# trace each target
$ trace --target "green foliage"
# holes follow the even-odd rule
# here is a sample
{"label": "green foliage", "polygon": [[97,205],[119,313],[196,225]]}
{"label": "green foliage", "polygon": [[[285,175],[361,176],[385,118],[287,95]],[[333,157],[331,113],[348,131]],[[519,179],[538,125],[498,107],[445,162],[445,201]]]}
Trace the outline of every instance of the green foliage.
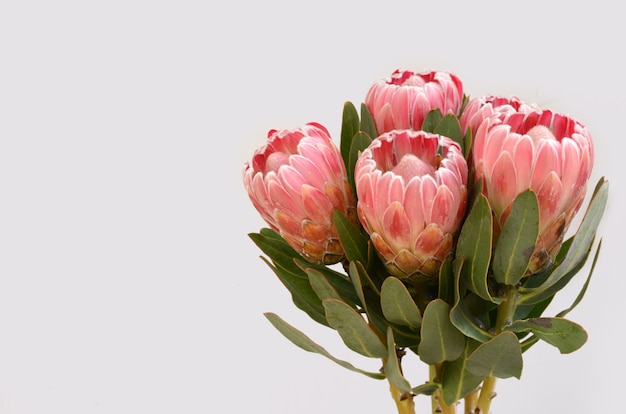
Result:
{"label": "green foliage", "polygon": [[451,361],[457,359],[461,354],[465,346],[465,340],[463,334],[450,322],[450,306],[441,299],[435,299],[429,303],[424,312],[421,330],[421,341],[418,348],[419,357],[424,362],[431,365],[445,361]]}
{"label": "green foliage", "polygon": [[493,259],[493,276],[497,282],[513,286],[519,282],[525,274],[538,237],[539,215],[538,200],[532,191],[528,190],[516,196],[511,212],[503,227],[494,250]]}
{"label": "green foliage", "polygon": [[406,286],[398,279],[394,277],[388,277],[382,285],[381,294],[381,305],[383,314],[390,323],[406,326],[414,330],[418,330],[421,326],[422,320],[421,314],[417,305],[411,296]]}
{"label": "green foliage", "polygon": [[467,369],[467,361],[469,357],[479,345],[480,343],[467,337],[463,352],[460,357],[455,360],[445,364],[442,374],[442,381],[443,397],[446,404],[451,405],[455,402],[463,398],[471,391],[477,388],[483,380],[483,376],[474,374]]}
{"label": "green foliage", "polygon": [[326,317],[331,327],[337,330],[347,347],[356,352],[367,357],[376,358],[384,358],[388,354],[385,345],[360,314],[351,307],[340,300],[334,299],[326,299],[322,302],[326,312]]}
{"label": "green foliage", "polygon": [[587,340],[587,334],[583,328],[579,325],[566,319],[554,317],[556,318],[534,318],[516,321],[505,329],[515,332],[524,332],[529,331],[533,333],[540,339],[558,348],[561,353],[565,354],[573,352],[582,347]]}
{"label": "green foliage", "polygon": [[515,377],[519,379],[521,376],[523,363],[521,348],[517,337],[511,332],[505,331],[496,336],[492,339],[478,346],[467,359],[466,369],[475,375],[484,377],[491,376],[501,378]]}
{"label": "green foliage", "polygon": [[456,249],[456,258],[464,258],[464,265],[461,273],[462,283],[473,292],[482,298],[488,301],[493,301],[489,288],[487,277],[491,260],[492,238],[492,212],[486,197],[481,194],[477,197],[461,229]]}
{"label": "green foliage", "polygon": [[370,372],[359,369],[347,362],[334,357],[325,349],[311,340],[310,338],[303,333],[287,323],[276,314],[268,312],[264,314],[266,317],[275,328],[295,345],[306,351],[322,355],[343,367],[350,370],[367,376],[376,379],[384,379],[385,375],[380,373]]}

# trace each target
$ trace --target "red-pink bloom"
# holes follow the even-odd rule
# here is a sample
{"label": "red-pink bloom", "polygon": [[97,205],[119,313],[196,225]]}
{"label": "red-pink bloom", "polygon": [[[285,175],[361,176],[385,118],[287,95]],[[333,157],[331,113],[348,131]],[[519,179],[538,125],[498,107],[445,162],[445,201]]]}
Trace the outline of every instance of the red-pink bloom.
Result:
{"label": "red-pink bloom", "polygon": [[357,225],[354,195],[348,183],[346,170],[339,151],[325,127],[316,123],[309,123],[302,127],[291,130],[271,130],[268,134],[268,143],[256,151],[251,161],[245,164],[243,172],[244,185],[254,206],[272,229],[276,231],[297,251],[310,261],[329,264],[339,262],[345,255],[332,219],[333,211],[339,210]]}
{"label": "red-pink bloom", "polygon": [[459,115],[463,101],[463,88],[462,83],[458,77],[451,73],[443,71],[428,71],[420,73],[396,70],[389,78],[382,79],[372,85],[366,95],[365,104],[372,115],[379,135],[395,129],[406,129],[421,130],[423,122],[426,116],[432,109],[439,108],[444,116],[449,113]]}
{"label": "red-pink bloom", "polygon": [[517,97],[513,96],[509,98],[491,95],[487,95],[470,99],[463,110],[459,120],[463,133],[465,133],[469,127],[474,137],[478,128],[484,119],[493,116],[507,116],[516,113],[526,113],[539,109],[534,105],[530,105],[523,102]]}
{"label": "red-pink bloom", "polygon": [[571,117],[545,110],[525,113],[513,113],[506,116],[487,118],[478,128],[473,149],[474,164],[476,169],[476,179],[483,179],[482,191],[489,200],[495,216],[497,235],[506,220],[516,196],[527,189],[533,190],[537,195],[539,206],[539,236],[528,271],[529,275],[537,273],[549,266],[560,248],[566,231],[572,219],[582,204],[593,164],[593,149],[592,138],[586,127]]}
{"label": "red-pink bloom", "polygon": [[395,130],[377,137],[360,156],[355,167],[355,179],[358,202],[357,211],[361,222],[390,273],[400,278],[435,275],[444,260],[452,253],[453,240],[459,228],[466,209],[468,168],[459,146],[449,138],[421,131],[405,130]]}

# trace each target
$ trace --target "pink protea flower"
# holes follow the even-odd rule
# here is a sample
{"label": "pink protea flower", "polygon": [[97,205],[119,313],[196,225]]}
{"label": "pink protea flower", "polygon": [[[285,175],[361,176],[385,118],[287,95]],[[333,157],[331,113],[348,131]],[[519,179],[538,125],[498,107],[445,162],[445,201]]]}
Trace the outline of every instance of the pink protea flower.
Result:
{"label": "pink protea flower", "polygon": [[424,119],[432,109],[439,108],[444,115],[451,113],[459,115],[463,101],[463,88],[462,83],[458,77],[451,73],[443,71],[428,71],[420,73],[396,70],[389,78],[382,79],[372,85],[366,95],[365,104],[372,115],[379,135],[395,129],[408,129],[421,130]]}
{"label": "pink protea flower", "polygon": [[279,233],[294,249],[311,262],[330,264],[343,260],[344,254],[332,217],[334,210],[338,210],[347,216],[353,223],[358,224],[354,195],[348,183],[346,170],[339,151],[333,142],[326,128],[316,123],[309,123],[302,127],[291,130],[271,130],[268,134],[268,143],[256,151],[251,161],[245,164],[243,172],[244,185],[254,206],[271,228]]}
{"label": "pink protea flower", "polygon": [[358,159],[355,168],[355,179],[358,202],[357,211],[361,222],[390,273],[401,278],[432,276],[439,270],[442,261],[452,253],[453,240],[459,228],[466,209],[468,168],[459,146],[449,138],[421,131],[405,130],[395,130],[385,133],[374,140]]}
{"label": "pink protea flower", "polygon": [[515,113],[526,113],[540,109],[535,105],[527,104],[521,101],[518,97],[514,96],[509,98],[491,95],[487,95],[470,99],[460,115],[459,120],[463,133],[465,133],[469,127],[474,137],[478,128],[485,118],[493,116],[506,116]]}
{"label": "pink protea flower", "polygon": [[495,218],[496,236],[506,220],[516,196],[527,189],[533,190],[537,195],[539,207],[539,235],[527,274],[536,274],[551,264],[561,245],[566,231],[572,219],[582,204],[593,165],[593,147],[591,135],[584,125],[570,117],[545,110],[525,113],[514,113],[507,116],[488,118],[479,126],[474,143],[473,156],[476,169],[476,179],[483,179],[482,191],[490,202]]}

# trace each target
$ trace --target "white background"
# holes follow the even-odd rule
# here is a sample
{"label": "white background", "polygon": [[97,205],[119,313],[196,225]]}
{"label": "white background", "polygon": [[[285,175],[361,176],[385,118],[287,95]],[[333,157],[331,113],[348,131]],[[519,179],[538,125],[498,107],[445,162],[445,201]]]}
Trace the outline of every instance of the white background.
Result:
{"label": "white background", "polygon": [[[326,125],[338,141],[343,102],[361,103],[370,84],[398,68],[451,70],[461,78],[468,94],[512,95],[575,116],[589,127],[595,139],[596,154],[592,185],[603,175],[610,179],[609,204],[599,232],[604,241],[601,257],[585,300],[569,317],[589,330],[588,344],[569,356],[541,343],[526,353],[522,379],[499,380],[494,414],[617,412],[623,404],[624,254],[624,99],[625,89],[623,41],[626,37],[619,1],[574,2],[559,8],[551,2],[285,1],[64,1],[4,1],[0,6],[0,413],[22,414],[75,413],[391,413],[395,410],[385,383],[345,370],[322,357],[302,351],[283,338],[261,314],[273,310],[335,354],[363,368],[377,371],[379,363],[348,352],[334,332],[315,324],[294,307],[287,292],[263,262],[247,234],[264,226],[244,193],[241,177],[242,164],[265,140],[268,129],[293,128],[313,120]],[[580,274],[556,301],[554,312],[570,305],[584,276]],[[426,380],[426,372],[418,360],[411,361],[406,372],[414,386]],[[419,412],[428,412],[428,398],[418,397]]]}

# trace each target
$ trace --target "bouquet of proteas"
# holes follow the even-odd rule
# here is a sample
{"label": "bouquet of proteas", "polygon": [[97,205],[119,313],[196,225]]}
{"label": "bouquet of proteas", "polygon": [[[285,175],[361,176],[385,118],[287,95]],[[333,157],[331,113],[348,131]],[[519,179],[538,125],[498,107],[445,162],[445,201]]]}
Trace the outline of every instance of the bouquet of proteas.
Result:
{"label": "bouquet of proteas", "polygon": [[[541,339],[566,354],[575,351],[588,340],[584,328],[565,318],[584,296],[601,246],[593,240],[608,198],[608,182],[602,178],[590,194],[588,207],[573,237],[565,234],[586,197],[593,161],[593,143],[586,126],[571,117],[522,102],[519,98],[488,95],[475,98],[465,96],[460,78],[446,71],[423,72],[397,71],[371,86],[359,110],[348,101],[343,108],[340,146],[336,146],[326,128],[314,122],[292,130],[270,130],[267,142],[244,167],[243,180],[250,199],[269,227],[249,236],[268,258],[263,258],[292,295],[294,304],[316,321],[336,331],[348,348],[362,355],[381,360],[381,372],[367,372],[337,358],[274,313],[265,316],[290,341],[307,351],[318,353],[348,369],[388,382],[399,413],[414,413],[414,396],[431,395],[433,413],[454,413],[463,399],[465,413],[488,414],[497,378],[521,377],[524,352]],[[571,306],[555,314],[543,315],[553,299],[587,263],[590,252],[594,252],[586,281]],[[410,350],[429,366],[430,378],[414,386],[403,376],[402,357]]]}

